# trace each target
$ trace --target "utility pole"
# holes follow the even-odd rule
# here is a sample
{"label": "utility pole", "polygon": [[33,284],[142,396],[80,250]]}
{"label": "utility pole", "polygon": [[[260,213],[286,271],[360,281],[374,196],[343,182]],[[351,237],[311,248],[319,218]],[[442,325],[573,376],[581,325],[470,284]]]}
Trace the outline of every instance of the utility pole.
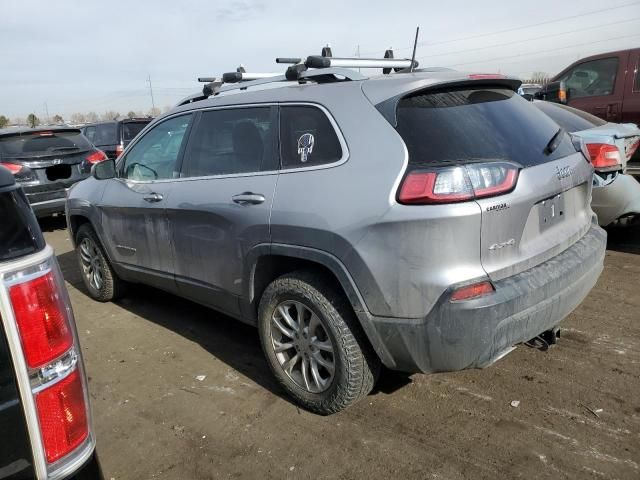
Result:
{"label": "utility pole", "polygon": [[48,125],[50,123],[48,107],[47,102],[44,103],[44,104],[46,116],[46,121]]}
{"label": "utility pole", "polygon": [[152,105],[152,109],[155,113],[155,104],[153,94],[151,79],[149,73],[147,81],[149,83],[149,87]]}

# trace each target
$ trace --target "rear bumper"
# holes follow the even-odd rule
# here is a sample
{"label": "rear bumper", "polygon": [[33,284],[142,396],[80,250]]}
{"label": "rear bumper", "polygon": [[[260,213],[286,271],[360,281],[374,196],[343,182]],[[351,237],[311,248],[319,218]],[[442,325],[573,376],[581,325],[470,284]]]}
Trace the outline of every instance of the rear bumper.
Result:
{"label": "rear bumper", "polygon": [[41,191],[27,187],[24,187],[25,192],[31,206],[35,214],[39,217],[50,215],[54,213],[59,213],[65,211],[66,196],[67,188],[52,190]]}
{"label": "rear bumper", "polygon": [[575,308],[580,304],[595,284],[602,270],[606,244],[606,232],[595,225],[580,240],[563,252],[550,260],[519,274],[494,283],[496,293],[473,300],[453,303],[449,302],[450,291],[446,292],[424,319],[407,319],[372,317],[371,322],[386,351],[383,358],[387,367],[401,371],[426,373],[486,367],[508,352],[514,345],[530,340],[544,331],[554,328]]}
{"label": "rear bumper", "polygon": [[63,213],[65,210],[66,197],[54,199],[31,203],[31,206],[36,216],[41,217],[47,216],[56,213]]}

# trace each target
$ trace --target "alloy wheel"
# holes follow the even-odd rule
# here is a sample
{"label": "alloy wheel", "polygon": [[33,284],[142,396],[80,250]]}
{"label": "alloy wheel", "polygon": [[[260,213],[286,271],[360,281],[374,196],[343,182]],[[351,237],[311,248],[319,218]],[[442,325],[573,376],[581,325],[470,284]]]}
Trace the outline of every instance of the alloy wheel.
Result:
{"label": "alloy wheel", "polygon": [[309,308],[300,302],[287,300],[279,304],[272,314],[270,332],[272,346],[280,366],[289,378],[299,386],[312,393],[320,393],[329,388],[332,383],[335,372],[335,362],[334,347],[328,334],[319,317]]}
{"label": "alloy wheel", "polygon": [[100,290],[104,284],[104,280],[103,267],[98,248],[96,244],[89,238],[84,237],[80,244],[80,257],[83,273],[91,286],[96,290]]}

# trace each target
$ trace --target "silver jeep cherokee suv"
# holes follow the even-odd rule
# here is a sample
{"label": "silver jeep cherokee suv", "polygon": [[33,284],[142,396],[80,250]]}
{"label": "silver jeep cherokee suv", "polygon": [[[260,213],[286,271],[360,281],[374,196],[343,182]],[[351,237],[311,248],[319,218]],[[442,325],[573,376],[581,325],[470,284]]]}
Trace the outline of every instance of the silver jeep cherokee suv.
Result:
{"label": "silver jeep cherokee suv", "polygon": [[334,413],[369,394],[382,364],[394,370],[429,373],[487,366],[521,343],[553,330],[580,303],[594,285],[602,269],[606,238],[590,207],[592,167],[578,145],[548,117],[517,95],[518,81],[493,75],[469,75],[451,71],[422,71],[365,77],[350,69],[304,70],[297,79],[277,77],[264,89],[265,79],[232,86],[191,98],[149,125],[115,163],[107,160],[94,167],[93,177],[76,185],[68,195],[67,221],[87,290],[94,299],[107,302],[122,294],[127,282],[145,283],[193,300],[258,327],[263,349],[272,371],[285,390],[304,407],[322,414]]}

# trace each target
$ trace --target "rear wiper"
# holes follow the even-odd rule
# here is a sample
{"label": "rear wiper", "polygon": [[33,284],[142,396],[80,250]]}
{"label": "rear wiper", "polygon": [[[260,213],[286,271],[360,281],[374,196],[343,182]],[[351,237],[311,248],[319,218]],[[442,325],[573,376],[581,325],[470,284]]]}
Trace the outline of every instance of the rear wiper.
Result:
{"label": "rear wiper", "polygon": [[543,153],[546,155],[549,155],[555,151],[558,147],[563,139],[563,135],[565,132],[563,128],[560,128],[554,135],[549,142],[545,148]]}

